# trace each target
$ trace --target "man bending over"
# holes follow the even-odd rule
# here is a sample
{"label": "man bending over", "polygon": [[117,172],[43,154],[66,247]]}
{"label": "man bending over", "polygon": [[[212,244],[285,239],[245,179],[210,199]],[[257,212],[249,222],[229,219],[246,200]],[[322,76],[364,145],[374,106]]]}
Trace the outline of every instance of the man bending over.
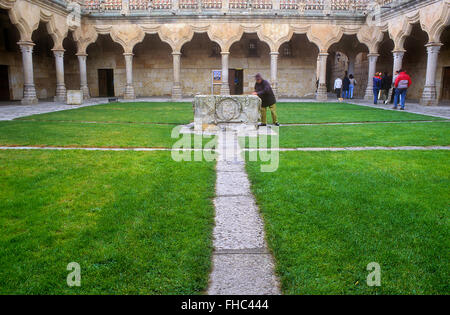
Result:
{"label": "man bending over", "polygon": [[276,99],[272,89],[268,81],[263,79],[260,73],[255,75],[256,84],[255,82],[255,91],[251,94],[256,95],[262,100],[262,107],[261,122],[260,126],[267,126],[267,106],[270,109],[273,123],[277,126],[280,125],[277,119],[276,108]]}

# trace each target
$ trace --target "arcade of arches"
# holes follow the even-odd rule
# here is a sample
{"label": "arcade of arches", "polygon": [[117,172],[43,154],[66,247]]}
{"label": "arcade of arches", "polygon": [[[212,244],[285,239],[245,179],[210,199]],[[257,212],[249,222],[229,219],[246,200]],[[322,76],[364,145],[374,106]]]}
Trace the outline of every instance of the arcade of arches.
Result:
{"label": "arcade of arches", "polygon": [[[336,77],[343,75],[345,71],[354,75],[358,83],[354,97],[370,99],[373,95],[371,78],[375,71],[388,72],[405,68],[413,78],[413,85],[407,97],[419,101],[424,105],[434,105],[450,99],[450,7],[449,1],[431,1],[427,6],[407,8],[371,26],[365,20],[343,19],[327,24],[308,20],[280,19],[270,17],[253,20],[222,17],[210,21],[186,17],[172,20],[166,24],[123,16],[112,19],[82,16],[80,25],[72,25],[66,22],[69,11],[61,6],[49,6],[48,1],[0,0],[0,100],[21,100],[25,104],[34,104],[39,99],[52,99],[63,101],[67,89],[81,89],[85,97],[114,96],[129,99],[148,96],[170,96],[174,99],[197,94],[238,94],[251,92],[254,83],[253,75],[259,72],[271,82],[278,96],[286,97],[326,99]],[[211,72],[222,69],[222,85],[212,86]]]}

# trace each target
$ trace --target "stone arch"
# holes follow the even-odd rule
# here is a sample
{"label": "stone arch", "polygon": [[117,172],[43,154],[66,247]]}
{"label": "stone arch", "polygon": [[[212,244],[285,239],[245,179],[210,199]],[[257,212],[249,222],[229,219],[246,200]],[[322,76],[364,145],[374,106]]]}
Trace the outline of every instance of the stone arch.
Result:
{"label": "stone arch", "polygon": [[9,15],[12,22],[18,28],[22,42],[32,42],[31,38],[33,31],[39,27],[40,19],[40,8],[35,6],[31,3],[24,1],[16,1],[9,9]]}
{"label": "stone arch", "polygon": [[63,46],[63,42],[67,35],[69,30],[68,26],[66,22],[66,18],[59,15],[56,15],[50,12],[45,10],[41,10],[40,15],[40,20],[46,23],[46,27],[48,32],[52,38],[54,42],[53,50],[64,50]]}
{"label": "stone arch", "polygon": [[[158,32],[153,32],[149,33],[146,33],[144,39],[139,43],[134,46],[133,53],[133,66],[134,86],[136,97],[151,96],[167,96],[171,95],[173,76],[173,68],[172,47],[160,38]],[[160,83],[165,82],[165,84]]]}
{"label": "stone arch", "polygon": [[363,25],[359,30],[356,35],[358,40],[362,43],[368,47],[369,53],[374,54],[378,53],[380,43],[383,41],[384,35],[380,28],[375,26],[369,27],[371,26]]}
{"label": "stone arch", "polygon": [[282,44],[289,41],[293,35],[293,31],[291,27],[287,24],[277,24],[269,23],[271,24],[263,23],[257,30],[257,34],[261,41],[265,42],[269,45],[271,52],[277,52]]}
{"label": "stone arch", "polygon": [[[87,59],[87,79],[91,97],[107,96],[122,96],[125,85],[125,64],[124,57],[121,55],[124,53],[123,46],[112,39],[109,30],[102,29],[98,31],[95,41],[91,43],[87,46],[85,51],[88,56]],[[112,69],[114,78],[113,83],[114,91],[114,95],[101,95],[101,90],[99,76],[99,69]]]}
{"label": "stone arch", "polygon": [[419,11],[415,11],[413,12],[393,19],[388,22],[388,30],[390,38],[394,41],[394,51],[404,51],[404,42],[406,37],[410,35],[412,30],[413,24],[419,22],[420,16]]}
{"label": "stone arch", "polygon": [[158,33],[161,40],[169,44],[172,48],[172,52],[178,53],[181,51],[181,47],[186,43],[192,40],[193,36],[194,36],[194,32],[191,26],[187,24],[164,24],[159,27]]}
{"label": "stone arch", "polygon": [[[268,44],[260,39],[256,31],[251,32],[251,29],[247,28],[239,41],[235,41],[229,48],[230,55],[229,64],[230,69],[242,70],[243,79],[243,94],[247,93],[253,90],[254,76],[257,73],[261,73],[265,79],[270,80],[271,76],[271,70],[270,63],[271,54],[270,56],[271,49]],[[256,55],[252,54],[249,47],[252,43],[256,43]],[[230,79],[233,74],[230,73]]]}
{"label": "stone arch", "polygon": [[236,42],[240,40],[243,35],[244,31],[243,27],[239,24],[215,23],[210,26],[207,32],[210,39],[215,42],[219,44],[222,52],[229,52],[231,46]]}
{"label": "stone arch", "polygon": [[77,54],[81,55],[85,55],[87,53],[87,49],[89,45],[96,42],[97,38],[98,38],[98,34],[96,30],[92,25],[88,24],[82,24],[81,26],[76,29],[73,33],[73,37],[77,44]]}
{"label": "stone arch", "polygon": [[134,46],[138,43],[142,42],[145,36],[145,32],[143,30],[139,25],[133,24],[122,24],[120,25],[115,25],[110,28],[110,35],[112,40],[120,44],[124,50],[124,54],[132,54]]}
{"label": "stone arch", "polygon": [[450,2],[445,2],[439,3],[439,2],[425,7],[420,10],[420,24],[422,29],[427,32],[429,39],[429,43],[439,43],[441,35],[444,30],[446,26],[450,24]]}
{"label": "stone arch", "polygon": [[307,32],[307,36],[309,40],[317,45],[320,53],[327,53],[330,46],[338,42],[342,37],[344,33],[342,27],[334,25],[318,24],[314,24],[310,26]]}

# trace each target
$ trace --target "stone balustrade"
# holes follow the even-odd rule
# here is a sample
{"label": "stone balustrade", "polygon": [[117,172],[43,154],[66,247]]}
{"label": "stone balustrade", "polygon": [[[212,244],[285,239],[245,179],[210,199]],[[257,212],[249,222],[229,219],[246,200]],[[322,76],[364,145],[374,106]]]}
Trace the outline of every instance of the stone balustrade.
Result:
{"label": "stone balustrade", "polygon": [[229,10],[235,12],[239,10],[249,11],[254,10],[260,11],[267,10],[273,10],[307,12],[323,12],[327,14],[334,12],[363,12],[377,5],[383,6],[392,4],[396,2],[401,3],[409,0],[83,0],[83,7],[84,11],[93,12],[110,12],[127,10],[131,12],[135,11],[168,10],[188,11]]}

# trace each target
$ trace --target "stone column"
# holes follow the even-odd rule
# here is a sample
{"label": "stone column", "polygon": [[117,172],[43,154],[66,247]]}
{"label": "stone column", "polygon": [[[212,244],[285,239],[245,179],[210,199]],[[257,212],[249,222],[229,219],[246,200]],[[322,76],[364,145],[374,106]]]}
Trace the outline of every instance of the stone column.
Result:
{"label": "stone column", "polygon": [[421,100],[420,99],[420,104],[426,106],[434,106],[438,104],[437,94],[436,87],[436,74],[438,58],[440,49],[442,45],[441,43],[432,43],[426,45],[428,54],[426,76],[426,80]]}
{"label": "stone column", "polygon": [[368,56],[369,64],[368,75],[368,79],[366,91],[364,99],[367,100],[373,100],[374,96],[373,91],[373,77],[375,76],[377,60],[380,54],[370,53],[366,56]]}
{"label": "stone column", "polygon": [[54,98],[55,101],[64,102],[66,99],[66,89],[64,79],[64,49],[59,49],[57,50],[53,50],[54,56],[55,56],[56,76],[56,94]]}
{"label": "stone column", "polygon": [[174,52],[172,53],[173,59],[173,78],[172,95],[172,99],[177,100],[182,99],[182,92],[180,78],[181,58],[181,53],[179,52]]}
{"label": "stone column", "polygon": [[33,49],[35,44],[31,42],[19,42],[18,44],[20,47],[22,53],[22,57],[24,76],[24,91],[23,95],[22,104],[27,105],[37,104],[38,102],[36,95],[34,80],[32,55]]}
{"label": "stone column", "polygon": [[83,98],[86,99],[90,98],[90,94],[89,89],[87,83],[87,69],[86,64],[87,54],[77,54],[78,59],[79,63],[80,79],[80,89],[83,93]]}
{"label": "stone column", "polygon": [[230,92],[228,80],[228,69],[229,65],[228,64],[229,56],[229,52],[221,52],[222,58],[222,81],[220,93],[222,95],[230,95]]}
{"label": "stone column", "polygon": [[124,93],[124,99],[135,99],[135,94],[133,84],[133,54],[131,53],[124,53],[126,70],[126,85]]}
{"label": "stone column", "polygon": [[401,70],[402,66],[403,58],[405,51],[399,50],[395,51],[393,51],[393,60],[394,58],[393,65],[393,75],[395,75],[395,72]]}
{"label": "stone column", "polygon": [[277,69],[277,64],[279,53],[277,52],[270,52],[271,64],[271,69],[270,67],[271,73],[271,85],[274,93],[277,97],[278,93]]}
{"label": "stone column", "polygon": [[327,58],[329,54],[327,53],[319,53],[319,60],[318,64],[320,65],[319,76],[319,84],[317,92],[316,99],[321,101],[326,100],[327,100],[327,95],[326,76]]}

